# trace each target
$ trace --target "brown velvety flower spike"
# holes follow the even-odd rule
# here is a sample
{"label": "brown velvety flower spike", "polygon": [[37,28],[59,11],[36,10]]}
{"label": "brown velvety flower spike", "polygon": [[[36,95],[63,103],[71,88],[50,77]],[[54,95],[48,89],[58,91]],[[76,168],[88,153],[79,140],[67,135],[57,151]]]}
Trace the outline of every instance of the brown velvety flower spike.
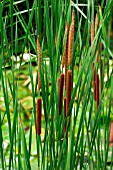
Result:
{"label": "brown velvety flower spike", "polygon": [[40,39],[38,35],[37,41],[37,45],[38,59],[38,90],[40,90],[41,86],[40,74],[41,66],[42,56],[40,44]]}
{"label": "brown velvety flower spike", "polygon": [[95,33],[94,30],[94,20],[91,25],[91,45],[94,40]]}
{"label": "brown velvety flower spike", "polygon": [[96,12],[95,21],[95,34],[96,34],[98,27],[98,14]]}
{"label": "brown velvety flower spike", "polygon": [[37,105],[36,103],[37,109],[36,122],[36,131],[39,136],[41,133],[41,122],[42,108],[42,99],[40,98],[37,99]]}
{"label": "brown velvety flower spike", "polygon": [[68,111],[68,109],[71,99],[72,85],[72,71],[70,70],[68,70],[67,75],[67,80],[66,93],[66,111]]}
{"label": "brown velvety flower spike", "polygon": [[63,72],[60,76],[60,82],[59,95],[59,114],[63,113],[62,112],[62,105],[63,99],[63,95],[64,81],[64,76]]}
{"label": "brown velvety flower spike", "polygon": [[64,51],[62,59],[62,67],[65,67],[65,89],[66,87],[66,81],[67,77],[68,63],[68,22],[66,22],[65,31],[65,36],[64,34],[65,38],[64,41],[65,39],[64,44]]}
{"label": "brown velvety flower spike", "polygon": [[71,67],[72,63],[72,57],[73,53],[72,55],[73,51],[74,39],[74,11],[73,9],[72,16],[72,20],[69,32],[69,36],[68,45],[68,63]]}

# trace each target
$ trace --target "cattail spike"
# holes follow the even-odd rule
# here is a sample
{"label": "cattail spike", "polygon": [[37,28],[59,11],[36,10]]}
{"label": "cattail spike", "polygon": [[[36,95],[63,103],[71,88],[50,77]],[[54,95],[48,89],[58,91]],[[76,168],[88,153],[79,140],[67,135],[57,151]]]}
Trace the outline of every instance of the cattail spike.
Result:
{"label": "cattail spike", "polygon": [[98,14],[96,12],[95,21],[95,34],[96,34],[98,27]]}
{"label": "cattail spike", "polygon": [[95,33],[94,32],[94,20],[91,25],[91,45],[94,40]]}
{"label": "cattail spike", "polygon": [[40,43],[40,39],[38,35],[37,41],[37,45],[38,59],[38,88],[40,91],[41,85],[40,75],[41,65],[42,57]]}
{"label": "cattail spike", "polygon": [[37,42],[37,50],[39,59],[41,60],[42,58],[41,48],[40,43],[40,37],[38,35]]}
{"label": "cattail spike", "polygon": [[69,32],[69,38],[68,42],[69,40],[68,51],[68,63],[71,67],[72,63],[72,58],[73,52],[74,38],[74,11],[73,9],[72,16],[72,20]]}
{"label": "cattail spike", "polygon": [[42,100],[43,99],[39,98],[37,99],[37,103],[36,107],[37,105],[37,110],[36,123],[36,131],[39,136],[41,133],[41,122],[42,108]]}
{"label": "cattail spike", "polygon": [[63,72],[60,76],[60,83],[59,96],[59,114],[63,113],[62,112],[62,104],[63,98],[63,94],[64,80],[64,76]]}
{"label": "cattail spike", "polygon": [[65,90],[66,88],[66,83],[67,77],[68,63],[68,22],[66,22],[65,31],[65,35],[64,39],[65,37],[64,41],[65,39],[64,44],[64,51],[62,59],[62,68],[64,64],[65,68]]}
{"label": "cattail spike", "polygon": [[68,70],[67,75],[67,80],[66,93],[66,111],[68,111],[68,109],[71,99],[72,85],[72,70]]}

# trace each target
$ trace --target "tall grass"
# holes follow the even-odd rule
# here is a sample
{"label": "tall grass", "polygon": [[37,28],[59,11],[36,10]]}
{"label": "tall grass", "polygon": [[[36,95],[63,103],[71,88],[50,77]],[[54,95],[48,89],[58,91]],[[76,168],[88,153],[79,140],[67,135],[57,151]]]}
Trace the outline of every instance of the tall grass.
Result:
{"label": "tall grass", "polygon": [[[34,0],[32,4],[28,1],[10,1],[6,0],[0,2],[0,89],[1,100],[4,105],[5,110],[0,109],[0,168],[4,170],[7,169],[54,169],[103,169],[112,169],[113,148],[109,146],[110,128],[110,122],[112,118],[113,83],[112,66],[109,64],[113,57],[111,43],[110,33],[112,33],[112,16],[113,0],[108,1],[102,0],[99,7],[97,2],[84,1],[84,4],[77,1],[64,0],[50,1],[49,0],[39,1]],[[25,120],[23,120],[23,109],[20,101],[19,94],[20,78],[16,78],[15,73],[21,74],[23,67],[27,62],[27,74],[29,77],[31,85],[32,107],[32,112],[29,118],[29,129],[26,133],[25,126]],[[40,128],[37,124],[37,110],[36,101],[42,101],[42,114],[43,112],[42,122],[44,134],[41,133],[41,128],[37,134],[37,127]],[[94,68],[100,80],[94,84],[99,83],[100,86],[97,93],[98,101],[94,100],[94,90],[93,86],[94,78]],[[91,42],[91,25],[94,21],[96,13],[98,14],[99,23]],[[70,52],[66,51],[67,46],[71,52],[70,65],[67,64],[68,59],[64,58],[64,69],[62,66],[62,58]],[[30,59],[23,61],[24,52],[27,45],[30,56]],[[37,62],[36,84],[33,76],[34,70],[33,61]],[[74,30],[72,40],[67,38],[72,24]],[[66,88],[59,87],[58,80],[62,75],[65,76],[59,84],[63,86],[70,86]],[[38,45],[41,49],[42,57],[40,63],[40,55],[36,43],[37,38],[38,39]],[[35,145],[36,157],[31,152]],[[97,49],[99,53],[98,63],[96,59],[96,53]],[[70,79],[66,78],[66,73],[71,73]],[[21,52],[20,59],[18,67],[18,56]],[[103,48],[100,50],[100,43],[102,43]],[[73,46],[69,48],[69,42]],[[68,22],[67,31],[65,28]],[[95,65],[93,70],[92,63]],[[5,145],[7,140],[7,148]],[[22,10],[21,5],[24,5]],[[38,38],[40,36],[40,42]],[[72,18],[73,10],[74,13]],[[59,101],[61,102],[59,106]]]}

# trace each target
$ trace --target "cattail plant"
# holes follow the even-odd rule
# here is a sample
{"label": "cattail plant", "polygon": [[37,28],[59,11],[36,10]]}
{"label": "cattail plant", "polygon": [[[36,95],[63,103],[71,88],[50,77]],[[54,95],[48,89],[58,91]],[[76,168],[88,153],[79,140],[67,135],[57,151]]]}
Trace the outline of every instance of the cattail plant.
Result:
{"label": "cattail plant", "polygon": [[[99,102],[99,76],[95,68],[94,61],[92,64],[92,68],[94,72],[94,87],[93,85],[94,91],[94,98],[96,102],[96,108],[98,108]],[[94,21],[92,22],[91,27],[91,45],[94,39],[94,37],[97,31],[98,27],[98,15],[96,12],[95,20],[95,24]],[[96,63],[98,63],[99,57],[99,53],[97,48],[96,53]]]}
{"label": "cattail plant", "polygon": [[68,70],[67,73],[67,80],[66,93],[66,111],[67,113],[68,109],[71,99],[72,85],[72,70]]}
{"label": "cattail plant", "polygon": [[38,59],[38,90],[40,90],[41,86],[40,74],[41,66],[42,56],[40,44],[40,39],[38,35],[37,41],[37,45]]}
{"label": "cattail plant", "polygon": [[69,42],[68,47],[68,63],[71,67],[72,63],[72,57],[73,53],[72,55],[73,51],[74,39],[74,11],[73,9],[72,16],[72,20],[69,32],[68,42],[69,40],[68,44]]}
{"label": "cattail plant", "polygon": [[62,60],[62,67],[65,67],[65,90],[66,88],[66,83],[67,77],[68,63],[68,22],[66,22],[65,31],[65,37],[64,46],[64,50]]}
{"label": "cattail plant", "polygon": [[[92,62],[92,68],[94,72],[94,78],[93,82],[94,96],[95,101],[96,99],[96,70],[94,64],[94,62]],[[92,21],[91,26],[91,45],[93,43],[95,34],[95,28],[94,21]]]}
{"label": "cattail plant", "polygon": [[42,100],[43,99],[39,98],[38,97],[36,105],[37,109],[36,122],[36,131],[39,136],[41,133],[41,122],[42,108]]}
{"label": "cattail plant", "polygon": [[59,90],[59,114],[63,113],[62,112],[62,105],[63,99],[63,95],[64,81],[64,76],[63,72],[60,76],[60,80],[58,81],[60,81],[59,85],[60,83]]}
{"label": "cattail plant", "polygon": [[[98,20],[98,14],[96,12],[95,21],[95,35],[96,35],[98,28],[99,23]],[[99,53],[97,48],[96,53],[96,63],[98,63],[99,57]]]}
{"label": "cattail plant", "polygon": [[[103,76],[104,72],[104,61],[101,57],[101,54],[103,46],[101,39],[100,42],[99,50],[100,58],[100,80],[101,88],[101,92],[102,94],[103,86],[103,78],[104,74]],[[103,25],[102,24],[102,22],[100,20],[99,26]]]}

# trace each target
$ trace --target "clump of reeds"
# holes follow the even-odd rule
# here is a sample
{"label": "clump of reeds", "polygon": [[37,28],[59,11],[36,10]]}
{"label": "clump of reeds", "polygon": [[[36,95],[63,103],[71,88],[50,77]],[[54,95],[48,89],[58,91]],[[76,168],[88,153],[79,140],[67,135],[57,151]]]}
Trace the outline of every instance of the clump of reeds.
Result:
{"label": "clump of reeds", "polygon": [[40,73],[41,68],[42,54],[41,52],[40,39],[38,35],[37,41],[37,45],[38,59],[38,90],[40,90],[41,86]]}
{"label": "clump of reeds", "polygon": [[69,31],[68,44],[68,63],[71,67],[72,65],[72,58],[73,52],[74,38],[74,11],[73,9],[72,16],[72,20]]}
{"label": "clump of reeds", "polygon": [[38,97],[36,105],[37,109],[37,110],[36,114],[37,112],[36,117],[36,131],[39,136],[41,133],[41,122],[42,108],[42,100],[43,99],[39,98]]}

